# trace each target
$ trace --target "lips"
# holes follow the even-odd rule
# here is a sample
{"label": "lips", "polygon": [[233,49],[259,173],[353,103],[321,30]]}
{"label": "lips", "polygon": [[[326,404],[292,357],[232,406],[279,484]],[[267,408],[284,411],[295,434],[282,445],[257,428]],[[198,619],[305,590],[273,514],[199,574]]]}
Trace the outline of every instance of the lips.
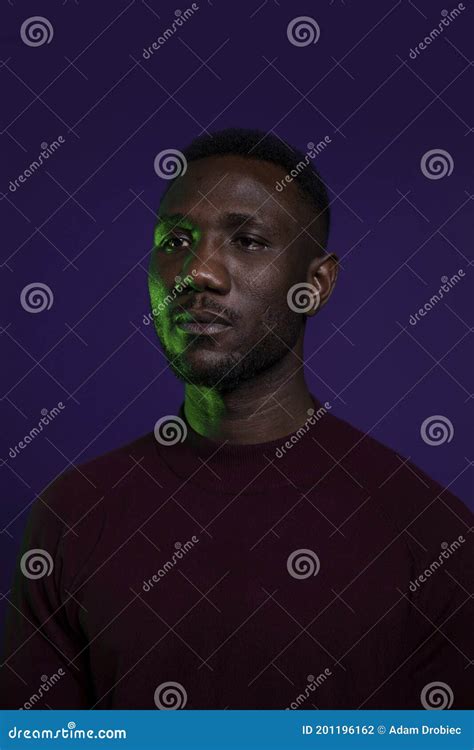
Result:
{"label": "lips", "polygon": [[223,316],[207,310],[194,310],[192,309],[180,314],[176,318],[176,323],[179,328],[189,333],[200,335],[208,335],[213,336],[226,330],[232,327],[230,321]]}

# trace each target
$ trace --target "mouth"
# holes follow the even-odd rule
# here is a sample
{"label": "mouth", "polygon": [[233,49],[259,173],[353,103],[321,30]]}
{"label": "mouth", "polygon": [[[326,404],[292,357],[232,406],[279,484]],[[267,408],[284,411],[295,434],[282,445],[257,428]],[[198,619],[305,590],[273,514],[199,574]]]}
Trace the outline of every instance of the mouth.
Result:
{"label": "mouth", "polygon": [[191,334],[200,335],[214,336],[224,332],[232,327],[229,321],[221,316],[205,311],[190,311],[185,314],[179,315],[176,320],[176,324],[179,329]]}
{"label": "mouth", "polygon": [[204,335],[213,336],[231,328],[231,326],[227,324],[213,323],[199,323],[189,321],[191,322],[181,322],[177,324],[180,329],[186,332],[198,335]]}

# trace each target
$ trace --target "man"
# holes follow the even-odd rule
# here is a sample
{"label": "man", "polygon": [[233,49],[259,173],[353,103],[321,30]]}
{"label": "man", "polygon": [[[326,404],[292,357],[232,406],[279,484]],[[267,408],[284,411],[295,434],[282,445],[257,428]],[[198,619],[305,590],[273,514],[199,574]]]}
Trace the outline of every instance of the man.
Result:
{"label": "man", "polygon": [[171,368],[185,383],[185,398],[178,415],[159,418],[153,431],[132,443],[64,474],[49,486],[33,507],[19,561],[8,625],[3,676],[4,708],[239,709],[468,708],[472,674],[469,617],[472,612],[472,556],[468,552],[471,515],[461,502],[395,453],[331,414],[308,390],[303,373],[303,341],[306,322],[328,302],[337,279],[337,258],[326,251],[329,222],[328,193],[310,163],[276,138],[256,131],[230,130],[197,139],[184,153],[188,168],[171,182],[161,202],[149,275],[149,287],[156,329]]}

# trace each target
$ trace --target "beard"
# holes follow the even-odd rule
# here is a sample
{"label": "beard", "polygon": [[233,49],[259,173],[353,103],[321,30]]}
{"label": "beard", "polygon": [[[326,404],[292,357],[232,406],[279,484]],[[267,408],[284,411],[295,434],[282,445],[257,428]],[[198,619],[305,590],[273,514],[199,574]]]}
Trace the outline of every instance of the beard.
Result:
{"label": "beard", "polygon": [[212,338],[204,349],[199,336],[189,342],[184,352],[177,354],[168,347],[163,336],[157,331],[164,353],[175,376],[185,383],[210,388],[222,393],[233,391],[242,384],[257,377],[271,369],[293,350],[305,325],[306,317],[286,309],[274,313],[269,309],[260,318],[261,324],[249,341],[242,341],[235,351],[223,352],[212,346]]}

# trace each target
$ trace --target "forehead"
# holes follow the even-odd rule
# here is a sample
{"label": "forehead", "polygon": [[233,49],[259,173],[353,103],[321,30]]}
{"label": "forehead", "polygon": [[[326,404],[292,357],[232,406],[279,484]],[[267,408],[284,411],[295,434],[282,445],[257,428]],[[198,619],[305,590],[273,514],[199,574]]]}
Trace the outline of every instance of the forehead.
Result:
{"label": "forehead", "polygon": [[286,175],[284,168],[275,164],[245,157],[228,155],[203,158],[189,163],[185,175],[176,179],[162,200],[159,214],[184,214],[191,220],[202,222],[210,221],[218,213],[234,213],[251,214],[274,225],[291,225],[295,230],[308,222],[307,211],[304,221],[300,194],[294,183],[286,186],[284,193],[277,192],[274,185]]}

